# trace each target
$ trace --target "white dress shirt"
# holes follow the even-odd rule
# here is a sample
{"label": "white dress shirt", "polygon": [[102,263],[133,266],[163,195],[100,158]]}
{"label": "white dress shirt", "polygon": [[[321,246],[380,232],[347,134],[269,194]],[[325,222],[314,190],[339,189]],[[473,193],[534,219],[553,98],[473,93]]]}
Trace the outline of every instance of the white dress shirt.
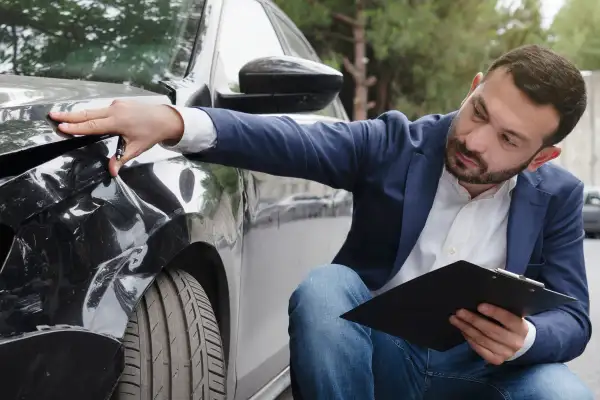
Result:
{"label": "white dress shirt", "polygon": [[[415,245],[401,269],[385,286],[373,294],[377,295],[414,278],[459,260],[465,260],[480,266],[490,268],[505,268],[507,244],[507,223],[512,191],[516,184],[516,176],[472,199],[469,194],[445,168],[440,178],[435,198],[425,225]],[[163,144],[165,148],[183,153],[196,153],[212,147],[216,143],[217,133],[211,119],[206,113],[198,109],[173,106],[180,114],[184,122],[184,132],[180,141],[171,147]],[[517,358],[526,352],[535,342],[536,327],[526,319],[529,329],[524,345],[510,360]]]}

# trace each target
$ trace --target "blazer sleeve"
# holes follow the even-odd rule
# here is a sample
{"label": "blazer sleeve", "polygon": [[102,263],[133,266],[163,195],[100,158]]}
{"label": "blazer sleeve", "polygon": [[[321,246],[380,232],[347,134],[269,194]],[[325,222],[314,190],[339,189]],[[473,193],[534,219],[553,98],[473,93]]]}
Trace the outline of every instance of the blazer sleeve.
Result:
{"label": "blazer sleeve", "polygon": [[[546,263],[542,270],[541,281],[545,282],[547,288],[575,297],[578,301],[558,308],[526,318],[536,326],[536,338],[532,347],[524,354],[509,364],[564,363],[576,358],[583,353],[591,336],[591,323],[589,315],[589,297],[583,248],[584,234],[582,211],[583,207],[583,184],[580,182],[571,193],[566,193],[563,201],[556,207],[554,217],[547,229],[544,240],[543,253]],[[551,216],[553,210],[549,210]]]}
{"label": "blazer sleeve", "polygon": [[287,116],[261,116],[214,108],[199,108],[207,113],[213,123],[217,134],[214,146],[194,155],[198,160],[281,176],[301,178],[322,183],[332,187],[352,191],[357,187],[377,164],[393,151],[397,151],[404,137],[408,137],[409,121],[403,114],[396,112],[391,116],[387,113],[376,119],[347,122],[318,122],[310,124],[300,124]]}

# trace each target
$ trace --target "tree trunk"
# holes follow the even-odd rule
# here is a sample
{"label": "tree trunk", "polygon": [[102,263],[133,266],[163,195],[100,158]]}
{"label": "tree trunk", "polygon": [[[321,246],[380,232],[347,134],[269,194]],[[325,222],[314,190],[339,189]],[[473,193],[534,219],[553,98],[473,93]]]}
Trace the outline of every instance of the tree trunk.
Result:
{"label": "tree trunk", "polygon": [[391,84],[392,78],[392,72],[388,69],[384,69],[379,75],[376,90],[376,113],[380,115],[387,111],[391,108],[390,106],[389,89]]}
{"label": "tree trunk", "polygon": [[367,118],[368,89],[365,83],[367,75],[366,66],[366,57],[365,18],[362,0],[357,0],[356,5],[356,19],[358,23],[353,30],[353,35],[355,42],[354,64],[356,73],[355,78],[355,86],[354,109],[353,115],[355,120],[363,120]]}
{"label": "tree trunk", "polygon": [[355,17],[351,18],[343,15],[334,15],[337,19],[350,25],[352,30],[354,45],[354,62],[351,62],[346,56],[344,59],[344,65],[347,71],[352,75],[355,85],[355,93],[353,103],[353,120],[362,120],[367,119],[367,113],[369,109],[374,107],[376,103],[368,101],[368,97],[369,87],[373,86],[376,82],[376,78],[373,76],[368,77],[367,72],[367,62],[366,51],[367,47],[366,38],[366,17],[364,7],[364,0],[356,0]]}
{"label": "tree trunk", "polygon": [[11,27],[12,36],[13,42],[12,46],[13,48],[13,74],[17,75],[19,74],[17,64],[18,66],[18,39],[17,32],[15,24],[14,23]]}

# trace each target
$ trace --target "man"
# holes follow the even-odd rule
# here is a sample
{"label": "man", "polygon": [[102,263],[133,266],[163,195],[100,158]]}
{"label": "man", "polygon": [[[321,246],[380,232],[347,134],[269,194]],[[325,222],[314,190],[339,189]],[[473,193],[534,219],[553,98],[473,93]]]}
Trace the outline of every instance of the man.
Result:
{"label": "man", "polygon": [[[584,262],[582,214],[583,184],[569,173],[547,162],[561,154],[556,144],[572,131],[586,108],[586,92],[582,76],[572,63],[539,46],[525,46],[502,55],[484,75],[478,73],[460,109],[452,114],[427,116],[413,122],[394,110],[372,120],[302,126],[285,117],[254,116],[220,109],[191,109],[117,102],[105,109],[51,114],[66,134],[120,133],[128,145],[122,160],[110,159],[109,171],[116,176],[121,165],[158,143],[185,153],[200,153],[203,160],[273,174],[304,178],[351,191],[354,195],[354,216],[348,238],[331,265],[315,269],[292,295],[289,306],[291,363],[296,398],[313,399],[503,399],[592,400],[592,394],[563,363],[582,354],[590,338],[589,300]],[[496,307],[482,304],[479,311],[502,325],[461,309],[449,320],[468,341],[444,353],[429,350],[342,319],[338,316],[382,291],[461,258],[489,268],[500,267],[542,281],[549,288],[577,298],[578,302],[524,319]]]}

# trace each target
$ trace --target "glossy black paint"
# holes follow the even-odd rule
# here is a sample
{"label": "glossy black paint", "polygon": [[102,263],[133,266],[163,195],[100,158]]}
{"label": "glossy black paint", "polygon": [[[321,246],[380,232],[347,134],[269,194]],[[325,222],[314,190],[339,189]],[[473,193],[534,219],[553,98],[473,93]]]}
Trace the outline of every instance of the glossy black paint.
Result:
{"label": "glossy black paint", "polygon": [[343,75],[338,71],[323,64],[295,57],[282,56],[278,57],[264,57],[249,62],[239,71],[239,83],[241,92],[248,94],[281,94],[312,93],[329,94],[333,97],[329,98],[330,103],[343,86]]}
{"label": "glossy black paint", "polygon": [[[309,268],[330,259],[345,234],[343,223],[338,230],[329,229],[334,216],[350,216],[353,207],[346,194],[334,195],[333,189],[318,184],[207,164],[192,156],[184,156],[156,146],[127,165],[116,179],[108,176],[107,159],[115,153],[117,138],[111,136],[74,138],[59,134],[46,116],[50,110],[77,110],[109,106],[114,99],[130,99],[150,103],[176,103],[180,105],[220,106],[214,93],[228,83],[219,79],[209,82],[223,2],[219,0],[194,1],[205,8],[186,79],[168,78],[163,93],[109,83],[0,75],[0,361],[0,399],[107,399],[123,368],[122,338],[130,316],[146,290],[161,270],[171,266],[186,269],[200,281],[216,308],[228,364],[228,388],[231,398],[247,399],[287,366],[286,299]],[[243,2],[230,1],[229,13],[248,14]],[[328,116],[294,115],[302,123],[309,123]]]}
{"label": "glossy black paint", "polygon": [[[2,389],[1,395],[3,399],[37,399],[52,400],[71,399],[104,400],[111,391],[120,374],[120,366],[123,361],[123,352],[120,342],[116,339],[86,331],[76,327],[46,327],[39,332],[13,338],[9,341],[0,341],[0,359],[11,361],[0,363],[0,374],[2,378]],[[67,382],[68,388],[64,387]]]}
{"label": "glossy black paint", "polygon": [[[3,109],[0,124],[0,138],[11,137],[0,145],[0,160],[9,159],[16,165],[21,165],[20,160],[29,160],[34,166],[14,176],[6,176],[0,187],[0,223],[15,235],[13,240],[0,240],[7,248],[0,249],[0,254],[7,254],[0,271],[0,351],[22,378],[0,376],[4,399],[35,399],[38,392],[56,393],[60,399],[82,399],[78,391],[65,386],[64,376],[80,377],[84,357],[86,374],[94,372],[95,378],[84,385],[90,393],[108,393],[106,384],[120,374],[121,351],[117,341],[107,341],[107,337],[119,339],[123,335],[130,315],[153,278],[182,251],[197,243],[214,245],[222,258],[232,265],[241,264],[241,239],[251,229],[263,229],[303,219],[333,216],[338,208],[332,206],[324,199],[298,199],[293,203],[258,209],[252,216],[244,212],[244,198],[254,198],[253,204],[261,199],[247,191],[253,184],[237,170],[204,163],[155,147],[123,170],[118,178],[111,178],[107,170],[108,158],[114,153],[117,138],[110,137],[90,143],[56,134],[44,115],[57,105],[40,105],[31,107]],[[61,376],[54,372],[55,366],[32,387],[28,377],[38,374],[41,365],[22,355],[21,346],[29,341],[43,349],[37,353],[45,363],[60,362]],[[63,341],[72,340],[86,348],[78,362],[63,363],[58,348],[65,345]],[[39,329],[46,326],[56,327],[62,325],[78,327],[80,335],[71,340]],[[19,137],[10,123],[15,115],[24,116],[27,122]],[[31,161],[31,151],[45,151],[53,157]],[[228,174],[227,186],[217,185],[217,174]],[[78,100],[60,107],[70,109],[79,105]]]}
{"label": "glossy black paint", "polygon": [[[0,375],[3,399],[86,399],[67,377],[85,378],[85,390],[100,399],[108,395],[121,370],[122,350],[117,339],[122,336],[132,311],[155,275],[182,250],[195,242],[216,244],[223,255],[235,251],[241,232],[242,186],[227,188],[235,193],[228,207],[233,213],[227,221],[228,229],[215,229],[214,225],[223,223],[215,213],[222,205],[222,188],[213,187],[213,166],[187,159],[157,147],[124,170],[118,178],[111,178],[107,171],[107,161],[114,151],[116,138],[95,138],[95,143],[85,138],[68,139],[55,133],[45,116],[50,109],[72,109],[82,105],[78,102],[6,108],[0,112],[0,163],[6,160],[18,166],[0,182],[0,219],[4,259],[0,259],[0,358],[11,362],[0,362],[0,368],[12,368],[20,374]],[[54,330],[40,332],[40,327],[62,325],[78,327],[77,335],[66,336]],[[72,362],[63,362],[63,355],[78,346],[85,347]],[[23,344],[31,342],[29,353],[22,351]],[[32,157],[33,152],[46,155],[45,159]],[[30,379],[33,375],[39,378],[32,387]],[[85,365],[85,377],[80,374]],[[40,367],[47,373],[40,375]]]}

